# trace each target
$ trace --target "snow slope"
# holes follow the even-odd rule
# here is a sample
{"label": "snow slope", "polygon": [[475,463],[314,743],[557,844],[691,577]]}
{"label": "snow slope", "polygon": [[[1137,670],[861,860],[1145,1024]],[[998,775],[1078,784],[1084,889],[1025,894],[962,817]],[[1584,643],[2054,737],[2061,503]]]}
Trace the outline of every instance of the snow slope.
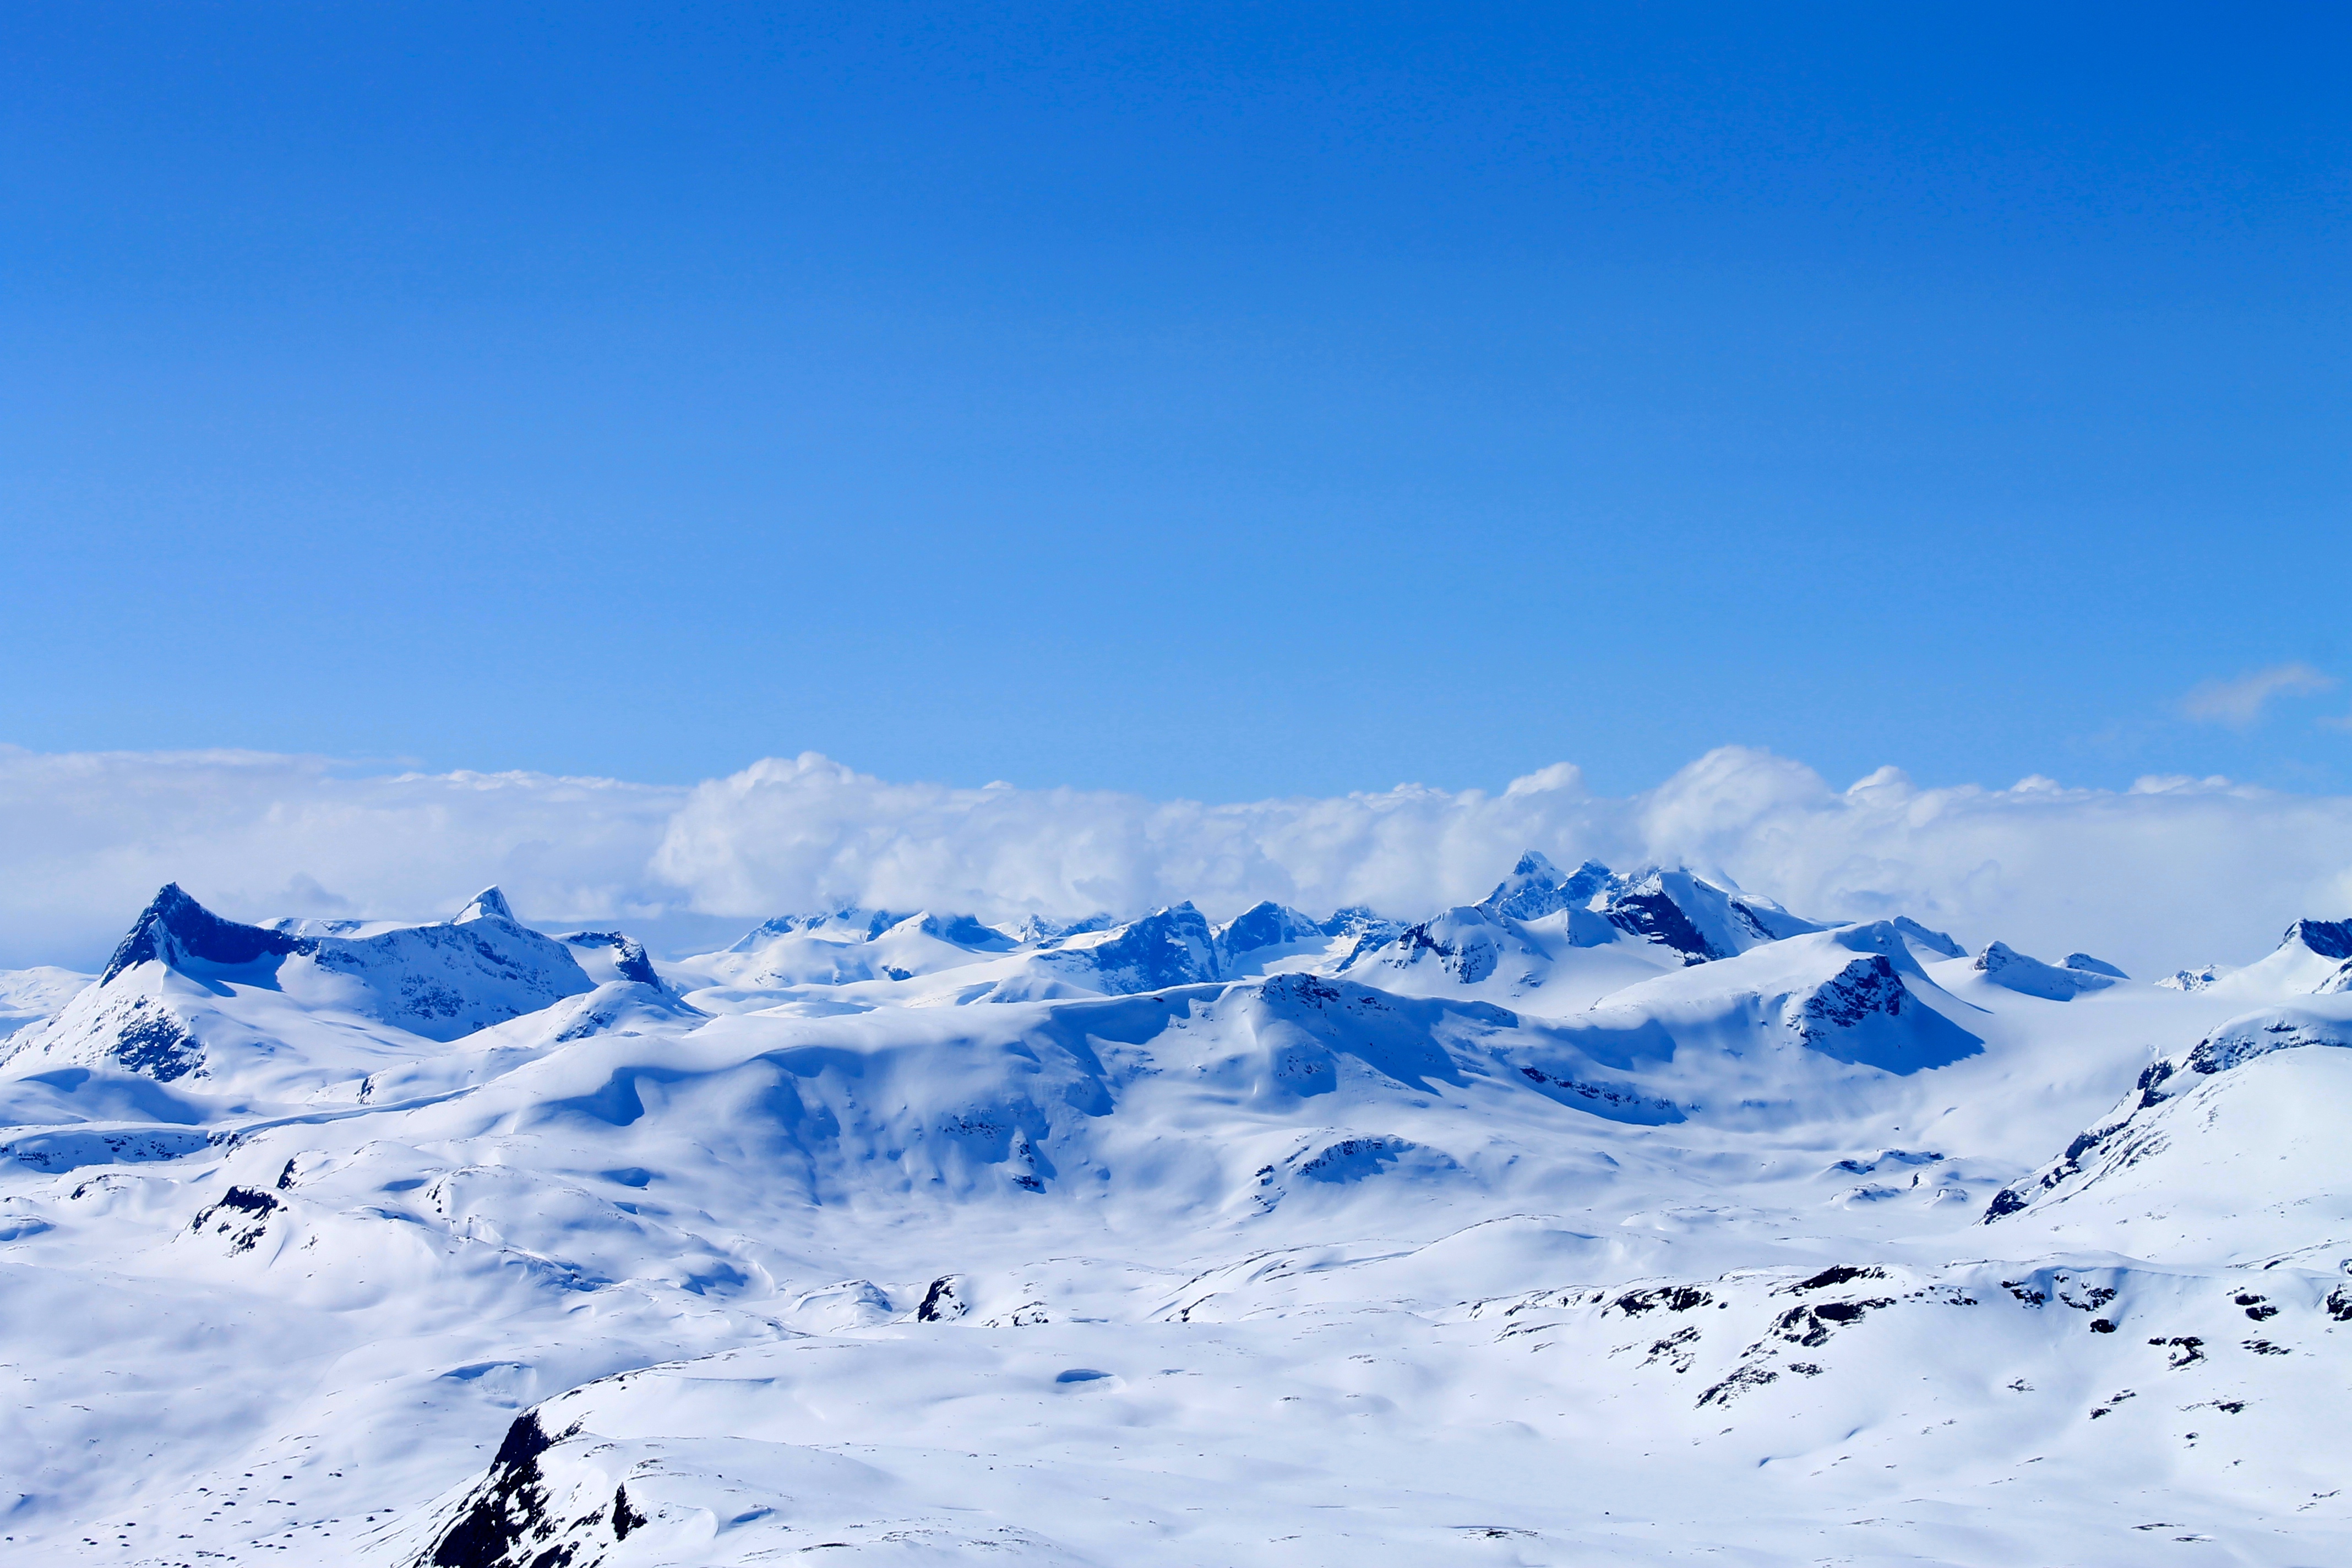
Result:
{"label": "snow slope", "polygon": [[2335,1474],[2352,1314],[2352,1226],[2334,1154],[2352,1084],[2352,994],[2184,990],[1959,944],[1906,920],[1831,929],[1681,869],[1561,871],[1530,854],[1487,899],[1408,927],[1262,906],[1218,924],[1187,904],[1086,931],[999,931],[951,916],[852,910],[771,921],[726,952],[663,963],[619,931],[541,936],[488,892],[445,925],[230,923],[168,888],[78,995],[21,983],[43,1013],[0,1050],[0,1278],[14,1418],[0,1429],[0,1536],[28,1561],[190,1564],[269,1560],[473,1568],[779,1563],[820,1549],[851,1561],[1111,1563],[2316,1563],[2347,1559],[2352,1519]]}

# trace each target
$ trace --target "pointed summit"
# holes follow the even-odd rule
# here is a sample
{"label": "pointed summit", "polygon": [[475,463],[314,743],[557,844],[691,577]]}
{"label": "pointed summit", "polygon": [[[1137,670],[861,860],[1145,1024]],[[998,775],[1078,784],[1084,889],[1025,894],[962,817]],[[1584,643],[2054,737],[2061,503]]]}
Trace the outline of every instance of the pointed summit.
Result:
{"label": "pointed summit", "polygon": [[513,924],[520,924],[499,887],[493,885],[480,891],[453,921],[451,924],[464,924],[485,919],[496,919]]}
{"label": "pointed summit", "polygon": [[2283,934],[2281,947],[2299,944],[2322,958],[2341,962],[2352,959],[2352,921],[2332,921],[2304,919],[2296,921]]}
{"label": "pointed summit", "polygon": [[173,882],[161,889],[118,946],[101,977],[101,985],[139,963],[154,961],[177,968],[190,960],[223,965],[247,964],[267,955],[281,955],[300,950],[301,940],[287,934],[224,920],[205,909]]}
{"label": "pointed summit", "polygon": [[1523,921],[1532,920],[1586,903],[1611,880],[1610,869],[1597,861],[1586,859],[1572,875],[1563,876],[1547,857],[1533,849],[1524,852],[1510,874],[1476,907],[1489,914]]}

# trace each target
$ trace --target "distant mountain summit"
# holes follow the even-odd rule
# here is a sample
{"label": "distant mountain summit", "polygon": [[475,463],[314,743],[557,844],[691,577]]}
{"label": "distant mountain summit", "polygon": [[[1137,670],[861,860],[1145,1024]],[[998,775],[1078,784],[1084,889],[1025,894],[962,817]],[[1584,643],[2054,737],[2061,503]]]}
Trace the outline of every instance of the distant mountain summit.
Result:
{"label": "distant mountain summit", "polygon": [[1611,884],[1612,874],[1608,867],[1588,858],[1573,873],[1562,875],[1546,856],[1529,849],[1519,858],[1509,876],[1475,907],[1492,916],[1529,921],[1586,904]]}
{"label": "distant mountain summit", "polygon": [[[485,889],[448,922],[364,929],[368,934],[317,934],[231,921],[208,910],[176,884],[166,884],[140,915],[95,984],[16,1043],[19,1058],[89,1065],[107,1063],[155,1079],[229,1079],[276,1056],[270,1017],[289,1007],[338,1013],[427,1040],[450,1041],[593,989],[593,984],[564,944],[521,925],[499,889]],[[393,1037],[353,1037],[354,1043],[390,1044]]]}
{"label": "distant mountain summit", "polygon": [[158,891],[115,950],[100,980],[103,985],[139,963],[158,963],[173,968],[186,968],[195,963],[236,967],[302,951],[305,940],[268,929],[234,922],[211,913],[175,883],[168,883]]}
{"label": "distant mountain summit", "polygon": [[2000,942],[1993,942],[1977,957],[1972,969],[1994,984],[2014,992],[2048,1000],[2067,1001],[2088,991],[2104,990],[2124,977],[2119,971],[2077,952],[2065,966],[2052,965],[2019,952]]}

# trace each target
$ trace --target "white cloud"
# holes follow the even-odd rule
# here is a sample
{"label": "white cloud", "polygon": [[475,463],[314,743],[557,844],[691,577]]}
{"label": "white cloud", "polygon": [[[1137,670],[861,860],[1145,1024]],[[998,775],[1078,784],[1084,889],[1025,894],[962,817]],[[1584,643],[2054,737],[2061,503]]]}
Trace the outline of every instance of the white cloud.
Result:
{"label": "white cloud", "polygon": [[2329,689],[2337,684],[2335,679],[2302,663],[2289,663],[2255,671],[2230,680],[2210,680],[2198,684],[2180,701],[2181,713],[2194,721],[2245,729],[2258,721],[2271,700],[2282,696],[2308,695]]}
{"label": "white cloud", "polygon": [[0,747],[0,964],[98,962],[158,884],[175,879],[226,914],[445,915],[483,883],[501,882],[528,918],[549,923],[608,921],[718,941],[731,925],[841,901],[1014,915],[1133,912],[1189,897],[1217,916],[1268,896],[1320,912],[1350,902],[1412,916],[1480,895],[1529,846],[1567,863],[1587,855],[1623,867],[1655,859],[1720,872],[1819,919],[1909,913],[1977,945],[1996,937],[2053,958],[2081,947],[2141,973],[2257,956],[2295,916],[2352,914],[2352,798],[2281,795],[2211,779],[2146,778],[2126,792],[2071,789],[2037,776],[2007,789],[1922,789],[1890,767],[1838,792],[1800,763],[1736,747],[1711,752],[1653,790],[1626,798],[1592,794],[1575,767],[1557,764],[1491,792],[1423,788],[1216,805],[1081,790],[970,789],[881,780],[811,753],[681,789],[527,773],[355,775],[321,759],[233,752],[42,755]]}
{"label": "white cloud", "polygon": [[493,880],[515,886],[537,918],[569,920],[658,907],[676,892],[649,886],[645,864],[687,791],[530,773],[351,776],[323,759],[247,752],[38,754],[0,746],[0,966],[32,962],[92,963],[165,880],[176,880],[224,912],[252,919],[276,914],[425,916],[452,912],[468,893]]}

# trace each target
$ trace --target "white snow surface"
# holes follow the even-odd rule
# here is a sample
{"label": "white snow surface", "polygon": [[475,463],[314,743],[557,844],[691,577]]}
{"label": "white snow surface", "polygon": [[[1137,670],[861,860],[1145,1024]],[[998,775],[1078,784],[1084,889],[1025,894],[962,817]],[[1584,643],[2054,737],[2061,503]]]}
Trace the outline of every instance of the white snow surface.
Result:
{"label": "white snow surface", "polygon": [[2352,1102],[2352,1014],[2335,925],[2300,921],[2274,957],[2188,989],[1953,942],[1906,919],[1828,928],[1680,868],[1560,869],[1531,854],[1486,899],[1409,925],[1263,905],[1219,926],[1182,903],[1127,924],[1001,929],[941,912],[837,910],[771,921],[726,951],[658,963],[622,931],[534,931],[490,889],[449,922],[225,922],[166,888],[98,979],[52,970],[1,974],[0,1299],[9,1419],[0,1425],[0,1547],[23,1563],[625,1568],[825,1561],[1079,1564],[2315,1564],[2352,1560],[2352,1504],[2340,1483],[2352,1351],[2352,1214],[2340,1152]]}

